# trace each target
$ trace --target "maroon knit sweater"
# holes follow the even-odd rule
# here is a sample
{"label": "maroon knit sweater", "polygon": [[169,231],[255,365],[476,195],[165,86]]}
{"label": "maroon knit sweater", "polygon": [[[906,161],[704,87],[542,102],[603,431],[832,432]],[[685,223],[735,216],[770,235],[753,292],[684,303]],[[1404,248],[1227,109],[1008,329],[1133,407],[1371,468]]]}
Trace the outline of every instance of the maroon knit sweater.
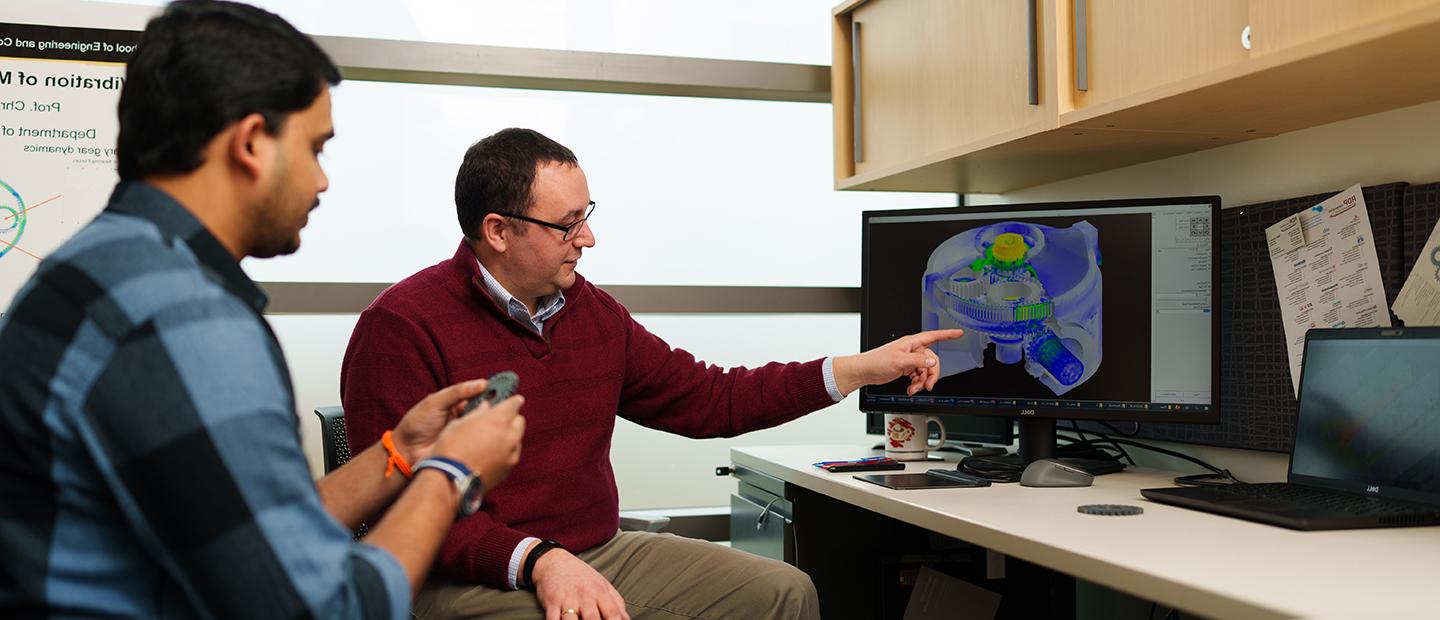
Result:
{"label": "maroon knit sweater", "polygon": [[605,543],[618,531],[618,493],[609,456],[616,415],[651,428],[693,437],[726,437],[777,425],[834,403],[823,384],[821,360],[725,370],[699,361],[683,350],[673,348],[638,324],[621,304],[577,275],[562,310],[546,322],[543,338],[507,314],[488,296],[472,250],[462,242],[454,257],[426,269],[389,288],[362,313],[343,359],[341,389],[350,446],[371,446],[426,394],[448,385],[512,369],[518,374],[527,424],[520,461],[500,488],[487,489],[482,511],[453,525],[436,562],[440,575],[504,589],[511,553],[526,535],[555,540],[577,553]]}

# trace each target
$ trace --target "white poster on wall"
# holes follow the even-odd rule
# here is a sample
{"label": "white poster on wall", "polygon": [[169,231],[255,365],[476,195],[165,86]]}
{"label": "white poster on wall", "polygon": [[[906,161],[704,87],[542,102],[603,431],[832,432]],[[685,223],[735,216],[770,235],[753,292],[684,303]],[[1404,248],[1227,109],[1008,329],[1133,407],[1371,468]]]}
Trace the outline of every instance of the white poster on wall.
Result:
{"label": "white poster on wall", "polygon": [[124,61],[139,38],[138,32],[0,23],[0,312],[7,310],[16,292],[34,272],[40,261],[102,210],[117,179],[115,152],[118,125],[116,109],[124,78]]}
{"label": "white poster on wall", "polygon": [[1360,186],[1355,185],[1317,205],[1293,215],[1267,228],[1267,240],[1278,291],[1293,387],[1297,395],[1306,333],[1310,328],[1374,327],[1391,325],[1371,224]]}

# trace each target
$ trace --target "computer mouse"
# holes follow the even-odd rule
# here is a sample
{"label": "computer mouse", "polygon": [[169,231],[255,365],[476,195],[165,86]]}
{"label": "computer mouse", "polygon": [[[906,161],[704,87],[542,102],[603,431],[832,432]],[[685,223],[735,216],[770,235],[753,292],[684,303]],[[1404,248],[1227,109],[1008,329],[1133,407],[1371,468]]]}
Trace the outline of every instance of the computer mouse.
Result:
{"label": "computer mouse", "polygon": [[1093,482],[1094,476],[1078,468],[1053,458],[1037,460],[1029,464],[1022,473],[1020,485],[1030,487],[1081,487],[1090,486]]}

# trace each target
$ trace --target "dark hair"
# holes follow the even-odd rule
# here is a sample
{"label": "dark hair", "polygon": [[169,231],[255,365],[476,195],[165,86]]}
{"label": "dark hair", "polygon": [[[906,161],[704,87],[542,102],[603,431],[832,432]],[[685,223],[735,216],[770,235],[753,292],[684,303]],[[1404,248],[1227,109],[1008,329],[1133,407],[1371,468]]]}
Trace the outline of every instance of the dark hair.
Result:
{"label": "dark hair", "polygon": [[509,127],[479,141],[467,150],[457,174],[455,192],[458,222],[466,238],[473,238],[485,216],[491,212],[506,215],[524,215],[532,203],[532,188],[538,167],[546,162],[578,165],[577,159],[570,149],[533,130]]}
{"label": "dark hair", "polygon": [[278,134],[289,114],[309,107],[327,84],[339,84],[338,68],[314,42],[278,16],[249,5],[217,1],[183,0],[172,3],[147,25],[137,48],[129,60],[119,104],[118,170],[120,178],[129,180],[155,174],[192,172],[203,163],[202,150],[220,131],[251,113],[263,116],[267,133]]}

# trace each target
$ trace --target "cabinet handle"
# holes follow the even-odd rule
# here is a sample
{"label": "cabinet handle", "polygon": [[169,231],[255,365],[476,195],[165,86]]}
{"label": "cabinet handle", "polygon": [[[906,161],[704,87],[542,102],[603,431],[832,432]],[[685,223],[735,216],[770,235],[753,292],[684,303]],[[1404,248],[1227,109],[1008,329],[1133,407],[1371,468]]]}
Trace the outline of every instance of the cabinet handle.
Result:
{"label": "cabinet handle", "polygon": [[864,162],[862,133],[861,66],[861,40],[860,36],[861,26],[860,22],[852,20],[852,105],[853,117],[852,122],[853,144],[853,162],[857,164]]}
{"label": "cabinet handle", "polygon": [[1076,91],[1088,91],[1088,45],[1087,4],[1086,0],[1074,0],[1074,20],[1075,32],[1074,37],[1076,72]]}
{"label": "cabinet handle", "polygon": [[1029,105],[1039,105],[1038,47],[1037,4],[1038,0],[1026,0],[1027,4],[1028,26],[1027,30],[1028,36],[1029,85],[1028,100]]}

